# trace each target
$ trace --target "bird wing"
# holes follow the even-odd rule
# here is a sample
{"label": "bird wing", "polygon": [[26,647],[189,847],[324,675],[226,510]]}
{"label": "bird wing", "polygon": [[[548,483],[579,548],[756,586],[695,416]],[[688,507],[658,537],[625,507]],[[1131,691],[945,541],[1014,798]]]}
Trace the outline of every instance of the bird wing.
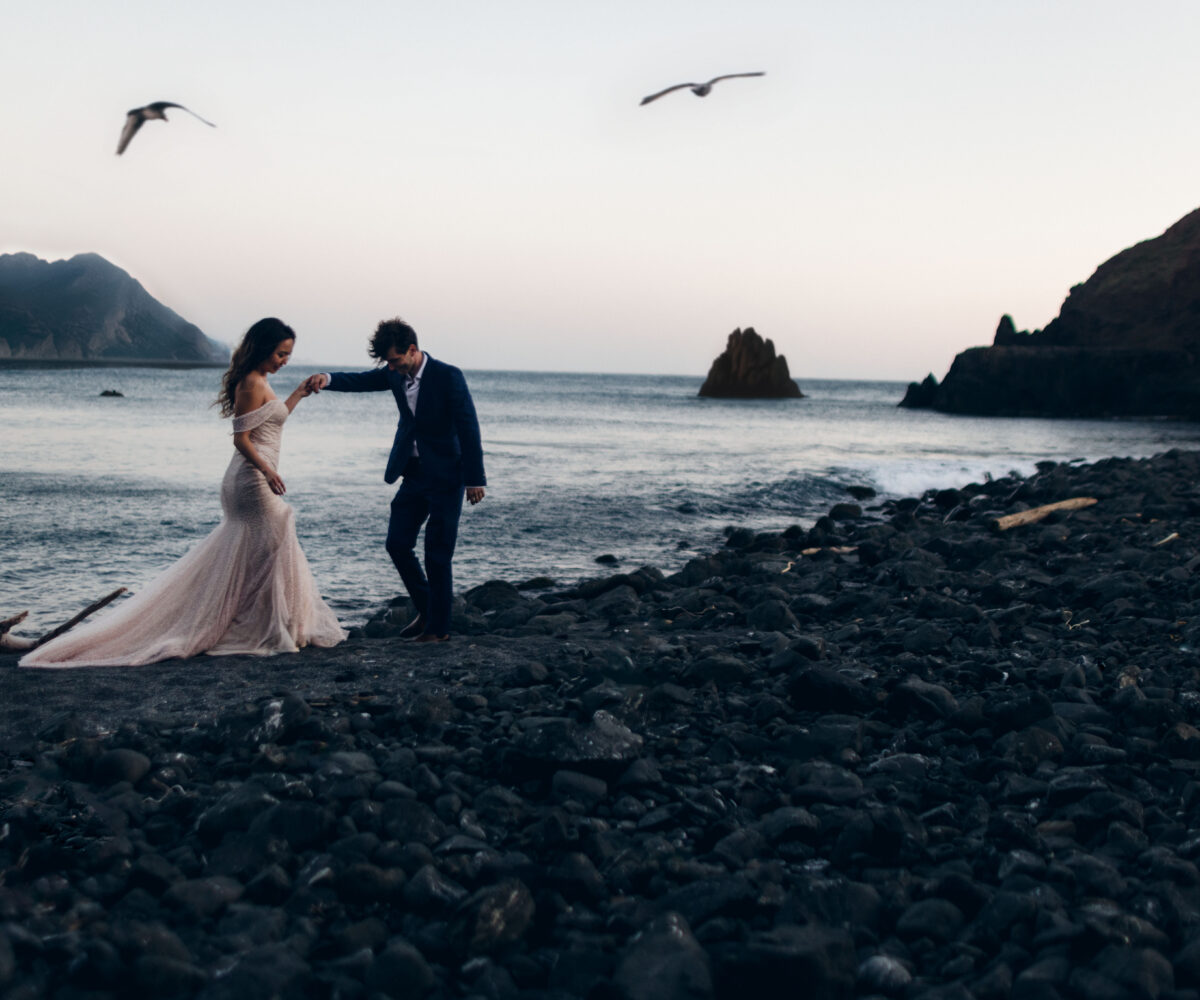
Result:
{"label": "bird wing", "polygon": [[212,127],[216,127],[215,124],[203,118],[189,109],[181,105],[176,104],[172,104],[167,106],[179,108],[198,118],[202,122]]}
{"label": "bird wing", "polygon": [[708,85],[712,85],[719,81],[732,78],[745,77],[755,77],[765,75],[765,72],[747,72],[741,73],[728,74],[716,77],[708,81]]}
{"label": "bird wing", "polygon": [[644,105],[661,97],[673,91],[689,87],[697,86],[697,84],[691,83],[682,83],[667,88],[658,92],[643,98],[639,105]]}
{"label": "bird wing", "polygon": [[161,113],[168,108],[176,108],[184,111],[196,117],[204,123],[212,127],[216,127],[215,124],[203,118],[188,108],[180,104],[172,102],[160,101],[147,106]]}
{"label": "bird wing", "polygon": [[116,152],[119,156],[126,148],[143,123],[144,119],[141,113],[141,109],[136,109],[128,113],[119,141]]}

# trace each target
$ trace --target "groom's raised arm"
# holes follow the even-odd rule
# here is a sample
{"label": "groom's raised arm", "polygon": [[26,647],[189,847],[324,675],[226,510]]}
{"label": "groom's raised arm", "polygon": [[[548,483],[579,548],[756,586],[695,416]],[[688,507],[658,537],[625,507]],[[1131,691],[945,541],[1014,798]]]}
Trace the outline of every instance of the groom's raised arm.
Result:
{"label": "groom's raised arm", "polygon": [[331,373],[319,373],[309,377],[308,382],[312,385],[312,389],[315,393],[327,388],[332,391],[351,392],[380,391],[390,389],[387,368],[376,368],[367,371],[356,373],[335,372]]}

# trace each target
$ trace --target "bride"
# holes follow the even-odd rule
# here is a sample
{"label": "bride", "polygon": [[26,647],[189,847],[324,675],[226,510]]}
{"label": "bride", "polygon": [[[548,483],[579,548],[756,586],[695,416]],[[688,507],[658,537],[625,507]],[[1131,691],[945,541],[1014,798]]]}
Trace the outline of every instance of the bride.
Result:
{"label": "bride", "polygon": [[277,470],[283,423],[300,400],[311,393],[302,382],[284,402],[275,397],[266,377],[288,364],[296,334],[279,319],[265,318],[250,327],[232,357],[216,403],[223,417],[233,416],[234,453],[221,485],[222,520],[212,533],[138,593],[95,622],[65,634],[30,652],[19,661],[21,667],[131,666],[204,653],[265,655],[294,651],[305,645],[334,646],[347,636],[321,597],[297,539],[292,508],[281,498],[286,488]]}

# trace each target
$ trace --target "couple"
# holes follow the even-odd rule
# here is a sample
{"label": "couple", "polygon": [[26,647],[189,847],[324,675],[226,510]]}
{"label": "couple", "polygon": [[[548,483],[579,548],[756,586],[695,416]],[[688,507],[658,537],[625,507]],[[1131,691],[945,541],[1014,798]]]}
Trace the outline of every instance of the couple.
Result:
{"label": "couple", "polygon": [[[140,592],[97,621],[67,633],[23,656],[20,667],[133,666],[175,657],[292,652],[305,645],[334,646],[347,635],[321,597],[297,539],[292,508],[281,499],[286,487],[277,470],[283,423],[302,398],[324,390],[354,392],[392,390],[401,416],[384,477],[389,484],[404,476],[392,504],[386,545],[419,614],[402,634],[424,642],[448,640],[452,588],[451,565],[464,493],[472,505],[483,499],[485,483],[479,430],[473,403],[461,371],[420,351],[415,330],[397,318],[380,323],[372,338],[369,352],[383,366],[361,373],[321,373],[304,380],[284,401],[276,397],[266,378],[288,363],[295,341],[294,331],[276,318],[255,322],[234,352],[217,401],[222,416],[232,416],[235,451],[221,486],[222,521],[212,533]],[[417,535],[426,521],[425,572],[414,552]]]}

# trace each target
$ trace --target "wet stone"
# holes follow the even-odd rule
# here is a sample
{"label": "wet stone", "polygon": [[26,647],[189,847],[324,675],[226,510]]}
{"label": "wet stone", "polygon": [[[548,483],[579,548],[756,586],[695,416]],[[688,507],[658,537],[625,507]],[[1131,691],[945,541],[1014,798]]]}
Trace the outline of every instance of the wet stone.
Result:
{"label": "wet stone", "polygon": [[403,896],[405,903],[420,912],[441,913],[449,913],[465,899],[468,893],[462,886],[444,876],[431,864],[425,864],[410,878],[403,888]]}
{"label": "wet stone", "polygon": [[781,924],[772,929],[753,933],[743,948],[717,948],[717,981],[722,989],[745,991],[747,995],[780,997],[794,995],[796,984],[803,983],[804,996],[827,1000],[850,995],[857,975],[857,966],[852,939],[848,933],[819,926]]}
{"label": "wet stone", "polygon": [[552,785],[555,797],[561,800],[574,800],[587,807],[591,807],[608,796],[608,784],[601,779],[573,771],[561,770],[553,774]]}
{"label": "wet stone", "polygon": [[413,944],[401,938],[395,938],[373,959],[366,976],[366,987],[374,993],[402,1000],[424,997],[435,985],[435,976],[424,956]]}
{"label": "wet stone", "polygon": [[912,981],[911,971],[903,961],[891,955],[877,954],[865,959],[856,969],[856,985],[860,991],[868,993],[878,993],[890,996],[900,995]]}
{"label": "wet stone", "polygon": [[655,920],[635,937],[619,960],[613,978],[613,984],[619,997],[629,1000],[698,1000],[715,996],[708,956],[693,935],[687,921],[676,913],[666,913]]}
{"label": "wet stone", "polygon": [[100,785],[112,785],[122,781],[137,784],[151,770],[151,763],[148,757],[138,751],[124,748],[117,748],[103,752],[95,761],[92,767],[92,777],[94,782]]}
{"label": "wet stone", "polygon": [[521,940],[530,928],[536,908],[530,890],[518,879],[508,879],[496,885],[480,890],[460,904],[452,921],[455,940],[462,943],[469,954],[490,954],[504,949]]}
{"label": "wet stone", "polygon": [[204,970],[190,963],[167,957],[152,955],[141,955],[134,964],[133,980],[145,996],[166,997],[190,994],[202,987],[208,978]]}
{"label": "wet stone", "polygon": [[238,954],[232,967],[210,980],[199,995],[204,1000],[238,1000],[249,997],[277,997],[304,996],[311,981],[311,967],[287,942],[256,947]]}
{"label": "wet stone", "polygon": [[163,893],[163,901],[169,906],[178,908],[193,918],[204,919],[218,913],[231,903],[240,898],[244,890],[239,881],[223,876],[214,876],[207,878],[188,880],[176,883]]}
{"label": "wet stone", "polygon": [[512,759],[515,766],[565,767],[590,773],[612,774],[640,755],[643,743],[641,738],[607,711],[597,710],[588,725],[580,725],[569,719],[551,719],[531,727],[523,733],[517,743],[518,756]]}

